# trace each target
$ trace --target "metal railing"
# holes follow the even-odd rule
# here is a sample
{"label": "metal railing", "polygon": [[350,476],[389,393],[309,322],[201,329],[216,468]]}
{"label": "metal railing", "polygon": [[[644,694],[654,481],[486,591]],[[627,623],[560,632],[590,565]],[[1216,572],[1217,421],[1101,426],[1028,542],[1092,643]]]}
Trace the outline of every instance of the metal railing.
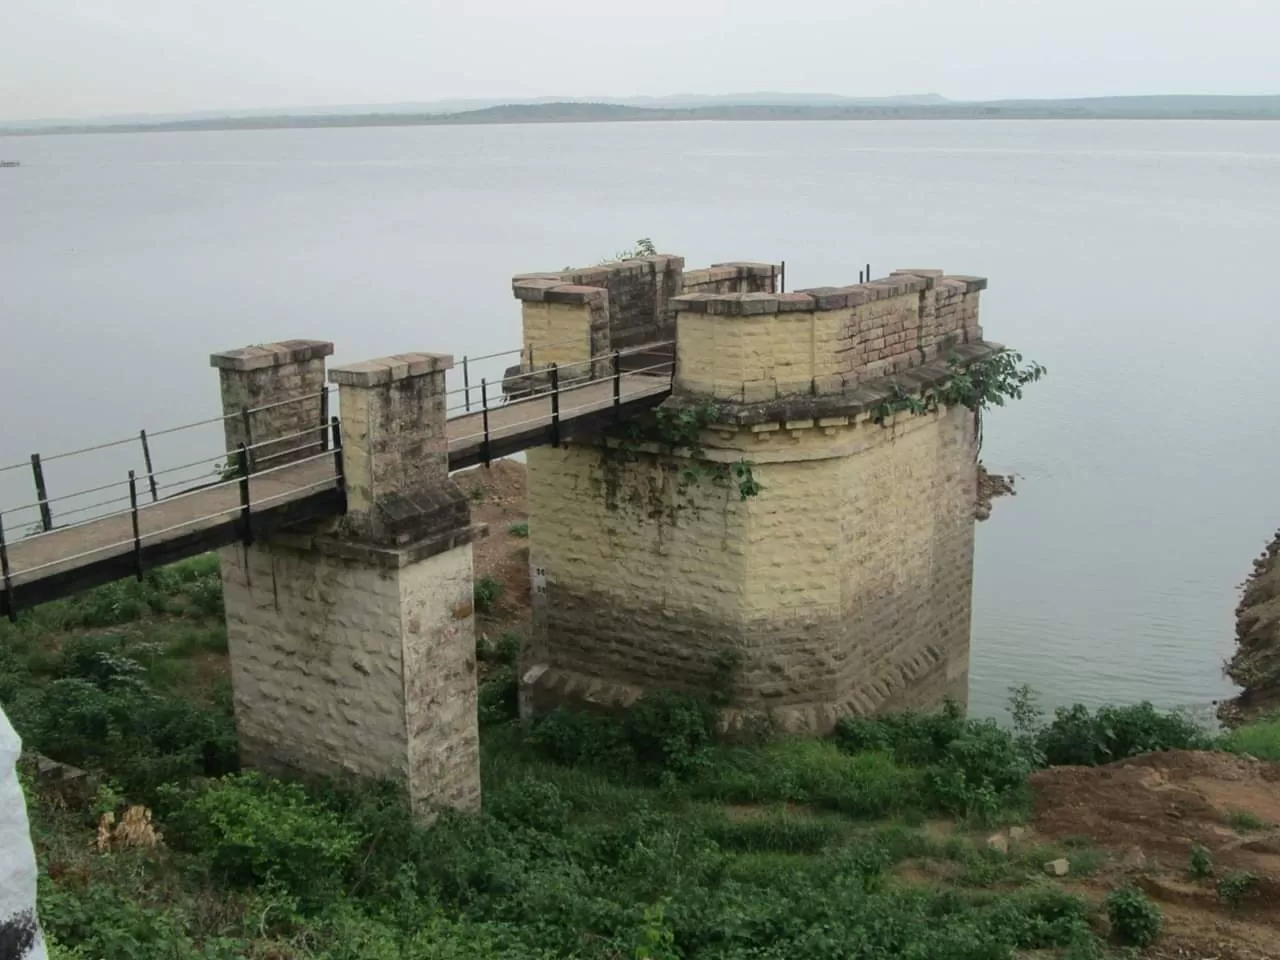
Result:
{"label": "metal railing", "polygon": [[[657,377],[666,374],[668,390],[675,370],[674,358],[632,370],[622,370],[622,359],[627,356],[655,352],[659,349],[674,345],[674,341],[661,341],[623,350],[617,350],[568,364],[552,363],[537,371],[527,371],[499,380],[499,384],[545,376],[548,385],[508,401],[505,396],[499,408],[509,410],[526,405],[548,403],[539,412],[528,418],[504,423],[495,429],[491,421],[490,382],[483,377],[480,384],[480,410],[450,417],[450,422],[457,423],[479,416],[478,432],[449,436],[450,445],[465,445],[480,440],[481,462],[487,465],[492,461],[491,447],[494,441],[531,426],[549,426],[552,446],[560,446],[562,423],[588,413],[612,408],[620,420],[623,400],[628,398],[623,383],[639,384],[641,388],[630,392],[631,397],[652,395]],[[603,375],[565,382],[561,372],[567,368],[585,368],[589,371],[601,361],[609,361],[609,372]],[[588,388],[607,383],[613,386],[608,396],[574,403]],[[445,411],[466,408],[456,406]]]}
{"label": "metal railing", "polygon": [[[18,577],[29,577],[105,554],[118,554],[131,547],[134,558],[135,574],[140,581],[145,573],[143,545],[177,533],[201,528],[210,521],[234,514],[240,515],[239,538],[248,546],[254,539],[253,515],[265,506],[283,500],[294,500],[315,489],[332,486],[339,490],[345,489],[340,421],[334,416],[324,429],[333,442],[326,441],[320,453],[267,469],[255,469],[249,445],[241,442],[234,453],[235,472],[213,483],[182,492],[145,506],[139,504],[137,473],[131,470],[123,484],[127,486],[127,509],[80,521],[24,538],[24,545],[113,519],[130,517],[131,536],[26,566],[15,567],[5,535],[3,517],[0,513],[0,586],[10,619],[15,619],[14,580]],[[238,490],[237,502],[231,506],[185,518],[157,529],[142,531],[142,517],[157,507],[166,507],[188,498],[217,496],[216,491],[234,488]],[[332,461],[333,473],[319,479],[254,499],[250,483],[287,470],[294,470],[326,460]]]}

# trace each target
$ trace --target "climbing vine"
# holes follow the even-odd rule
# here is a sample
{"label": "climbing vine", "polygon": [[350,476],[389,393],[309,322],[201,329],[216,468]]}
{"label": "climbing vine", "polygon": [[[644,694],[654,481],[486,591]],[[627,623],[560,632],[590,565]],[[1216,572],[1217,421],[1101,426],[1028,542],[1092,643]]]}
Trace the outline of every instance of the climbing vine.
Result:
{"label": "climbing vine", "polygon": [[733,483],[742,501],[758,495],[763,487],[754,477],[752,464],[744,459],[732,464],[708,462],[701,440],[702,431],[718,421],[722,409],[712,401],[701,400],[695,403],[672,408],[660,407],[646,411],[628,420],[606,435],[605,458],[611,462],[634,462],[645,445],[657,445],[671,455],[682,449],[688,462],[680,470],[681,484],[690,485],[707,480],[720,484]]}
{"label": "climbing vine", "polygon": [[1048,370],[1041,364],[1024,361],[1023,355],[1014,351],[1002,350],[992,355],[965,365],[954,355],[947,359],[951,375],[945,383],[925,390],[919,394],[909,394],[895,383],[890,396],[874,409],[873,420],[882,426],[896,414],[902,412],[919,415],[935,412],[942,407],[961,406],[973,411],[980,448],[982,435],[982,412],[993,406],[1004,406],[1007,401],[1022,398],[1024,387],[1043,378]]}

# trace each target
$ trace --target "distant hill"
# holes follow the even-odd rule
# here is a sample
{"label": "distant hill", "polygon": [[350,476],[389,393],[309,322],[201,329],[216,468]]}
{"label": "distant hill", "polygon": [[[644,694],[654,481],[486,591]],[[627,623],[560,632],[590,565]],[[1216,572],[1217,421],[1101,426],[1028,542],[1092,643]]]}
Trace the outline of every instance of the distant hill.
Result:
{"label": "distant hill", "polygon": [[186,116],[172,119],[146,118],[99,123],[14,124],[0,128],[0,135],[111,132],[146,132],[372,126],[675,121],[815,121],[903,119],[1280,119],[1280,96],[1226,96],[1192,95],[1138,96],[1051,100],[952,101],[934,94],[873,99],[862,99],[816,94],[761,94],[712,97],[678,96],[648,99],[645,104],[573,100],[496,104],[459,111],[421,111],[387,108],[348,108],[353,112],[301,113],[265,113]]}

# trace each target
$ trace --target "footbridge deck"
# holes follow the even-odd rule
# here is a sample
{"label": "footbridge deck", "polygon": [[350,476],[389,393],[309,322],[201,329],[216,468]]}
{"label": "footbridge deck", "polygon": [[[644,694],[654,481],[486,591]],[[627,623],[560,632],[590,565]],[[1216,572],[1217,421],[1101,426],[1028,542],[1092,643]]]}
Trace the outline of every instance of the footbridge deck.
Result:
{"label": "footbridge deck", "polygon": [[[31,470],[37,499],[0,512],[0,615],[15,616],[18,610],[124,577],[141,575],[148,569],[236,542],[250,542],[282,527],[345,513],[341,418],[327,415],[334,387],[327,386],[318,394],[286,402],[311,404],[317,415],[305,428],[291,435],[268,437],[165,471],[151,471],[147,434],[4,467],[2,471]],[[671,342],[645,345],[572,365],[549,365],[490,384],[484,382],[448,392],[447,437],[450,470],[459,470],[599,428],[658,404],[670,394],[673,365]],[[43,465],[51,460],[112,446],[140,442],[149,468],[143,473],[50,499],[45,492]],[[60,500],[80,502],[91,495],[106,498],[75,513],[99,508],[96,516],[55,524]],[[219,479],[163,483],[167,474],[202,465]],[[39,516],[37,532],[16,539],[20,512]],[[250,410],[153,433],[151,437],[243,416],[256,411]]]}

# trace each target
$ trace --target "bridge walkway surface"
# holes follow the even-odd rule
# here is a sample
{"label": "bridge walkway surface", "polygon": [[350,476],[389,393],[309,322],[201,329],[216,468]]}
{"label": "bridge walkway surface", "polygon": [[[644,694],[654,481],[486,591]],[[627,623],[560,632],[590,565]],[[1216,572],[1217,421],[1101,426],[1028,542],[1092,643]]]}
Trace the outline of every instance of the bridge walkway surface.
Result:
{"label": "bridge walkway surface", "polygon": [[[322,415],[294,435],[264,438],[196,462],[219,466],[221,479],[198,482],[167,496],[158,497],[157,471],[54,498],[45,495],[41,459],[2,468],[33,470],[38,500],[0,513],[0,615],[15,616],[18,610],[124,577],[144,575],[145,570],[237,542],[249,543],[285,526],[344,514],[345,505],[340,417],[328,417],[328,398],[336,389],[327,385],[321,395],[286,402],[313,402]],[[449,392],[464,397],[446,418],[450,470],[465,469],[539,445],[559,443],[577,434],[596,430],[658,404],[670,394],[673,363],[670,342],[645,345],[572,365],[550,366],[505,377],[492,397],[486,383]],[[53,502],[100,492],[113,492],[106,505],[127,501],[128,507],[65,525],[53,525]],[[18,540],[4,523],[5,513],[38,509],[42,530]],[[576,379],[561,379],[561,371],[576,368],[588,371]],[[193,427],[254,413],[250,410],[188,426]],[[149,465],[150,455],[144,433],[142,444]]]}

